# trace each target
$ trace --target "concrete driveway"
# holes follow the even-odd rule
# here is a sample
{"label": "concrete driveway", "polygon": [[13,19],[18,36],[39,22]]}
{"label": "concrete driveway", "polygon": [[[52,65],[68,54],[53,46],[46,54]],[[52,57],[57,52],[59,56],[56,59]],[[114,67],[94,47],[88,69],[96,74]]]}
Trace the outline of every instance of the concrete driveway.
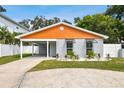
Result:
{"label": "concrete driveway", "polygon": [[27,73],[26,76],[23,81],[20,87],[24,87],[31,88],[29,87],[36,88],[44,87],[55,88],[73,88],[92,87],[96,87],[96,88],[100,87],[104,88],[111,87],[124,87],[124,72],[110,71],[104,70],[88,69],[78,68],[80,69],[73,68],[75,69],[68,68],[70,69],[67,68],[63,69],[55,69],[39,71]]}
{"label": "concrete driveway", "polygon": [[28,58],[24,58],[21,60],[15,61],[7,64],[1,65],[0,66],[0,88],[5,87],[9,88],[12,87],[19,87],[22,79],[23,79],[23,77],[25,73],[26,72],[33,67],[39,63],[44,60],[46,60],[46,58],[36,57],[26,57]]}

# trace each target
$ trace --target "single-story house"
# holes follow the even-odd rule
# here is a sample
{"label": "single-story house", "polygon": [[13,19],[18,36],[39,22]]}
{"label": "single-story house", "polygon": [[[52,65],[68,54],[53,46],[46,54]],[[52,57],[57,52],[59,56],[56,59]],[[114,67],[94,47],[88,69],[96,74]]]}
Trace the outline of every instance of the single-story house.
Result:
{"label": "single-story house", "polygon": [[96,54],[100,54],[102,58],[103,54],[103,40],[108,38],[108,36],[104,35],[91,31],[75,26],[72,25],[67,23],[61,22],[39,29],[31,32],[30,32],[17,36],[16,38],[20,39],[20,55],[22,59],[23,49],[23,42],[32,42],[32,49],[34,48],[34,44],[38,46],[39,48],[39,54],[40,56],[53,57],[57,55],[61,58],[64,58],[68,50],[71,50],[77,55],[81,58],[82,58],[86,57],[88,49],[89,50],[93,50]]}

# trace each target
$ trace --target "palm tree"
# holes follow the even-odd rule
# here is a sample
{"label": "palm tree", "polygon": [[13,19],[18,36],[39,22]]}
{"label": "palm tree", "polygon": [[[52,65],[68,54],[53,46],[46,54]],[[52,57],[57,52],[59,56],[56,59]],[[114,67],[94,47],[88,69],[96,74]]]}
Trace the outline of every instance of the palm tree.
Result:
{"label": "palm tree", "polygon": [[0,43],[7,44],[12,44],[14,39],[13,40],[13,36],[12,33],[9,32],[7,28],[8,27],[0,27]]}
{"label": "palm tree", "polygon": [[0,27],[0,43],[5,43],[5,38],[6,38],[5,36],[6,32],[5,34],[6,30],[6,27]]}

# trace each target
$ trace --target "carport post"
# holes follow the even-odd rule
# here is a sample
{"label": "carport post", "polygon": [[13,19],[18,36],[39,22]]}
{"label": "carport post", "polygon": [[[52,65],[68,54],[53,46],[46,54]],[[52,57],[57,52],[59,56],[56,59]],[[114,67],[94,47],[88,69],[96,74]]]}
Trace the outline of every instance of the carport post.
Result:
{"label": "carport post", "polygon": [[34,54],[34,45],[32,41],[32,57]]}
{"label": "carport post", "polygon": [[22,55],[23,52],[23,43],[24,42],[20,41],[20,57],[22,60],[23,54]]}

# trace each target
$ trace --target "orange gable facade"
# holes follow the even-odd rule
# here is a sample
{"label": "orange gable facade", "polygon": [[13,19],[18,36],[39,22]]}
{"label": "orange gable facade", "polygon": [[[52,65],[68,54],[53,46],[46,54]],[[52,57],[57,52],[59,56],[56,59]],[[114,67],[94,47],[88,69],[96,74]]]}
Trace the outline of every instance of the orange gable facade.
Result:
{"label": "orange gable facade", "polygon": [[30,34],[22,37],[20,38],[25,39],[78,39],[82,38],[87,39],[98,39],[103,38],[97,35],[92,34],[84,31],[82,31],[78,29],[67,26],[63,24],[61,24],[56,26],[55,26],[41,31]]}

